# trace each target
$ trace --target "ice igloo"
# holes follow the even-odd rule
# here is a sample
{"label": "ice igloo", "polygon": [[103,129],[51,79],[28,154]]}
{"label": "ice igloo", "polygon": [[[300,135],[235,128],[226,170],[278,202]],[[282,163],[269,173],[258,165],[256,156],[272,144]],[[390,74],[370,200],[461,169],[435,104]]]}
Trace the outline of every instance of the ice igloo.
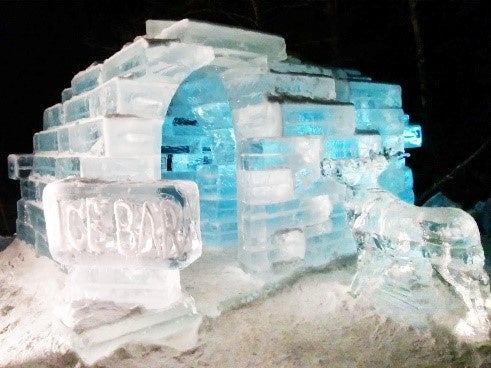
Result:
{"label": "ice igloo", "polygon": [[238,246],[238,259],[244,269],[264,275],[307,266],[323,266],[345,255],[359,254],[358,271],[351,291],[375,288],[374,296],[385,304],[420,311],[421,299],[431,311],[433,304],[427,302],[434,271],[460,295],[469,312],[467,321],[459,326],[462,331],[478,330],[485,334],[489,325],[489,283],[483,268],[484,257],[476,225],[463,211],[434,212],[404,204],[414,202],[411,170],[405,166],[405,149],[421,146],[421,126],[411,124],[401,108],[401,88],[396,85],[374,82],[354,70],[313,66],[288,57],[282,37],[187,20],[175,21],[148,20],[146,37],[139,37],[101,64],[95,64],[73,77],[70,87],[62,92],[62,102],[45,110],[43,118],[44,130],[34,135],[34,155],[9,155],[10,178],[20,179],[21,197],[18,203],[17,235],[41,254],[49,255],[42,199],[43,189],[49,182],[71,176],[123,182],[127,180],[183,179],[195,181],[199,189],[201,232],[205,246]]}
{"label": "ice igloo", "polygon": [[148,20],[146,33],[100,64],[94,64],[73,77],[70,87],[62,92],[62,102],[44,110],[43,130],[33,135],[34,154],[9,156],[10,177],[20,180],[21,198],[18,202],[17,237],[36,247],[37,253],[49,255],[42,201],[42,189],[51,181],[70,176],[114,180],[188,179],[197,182],[200,191],[201,232],[205,245],[232,246],[239,244],[239,262],[249,271],[270,272],[277,264],[298,263],[308,265],[322,265],[342,255],[355,253],[356,246],[347,222],[344,204],[345,186],[334,178],[322,175],[320,163],[324,158],[337,164],[383,156],[388,167],[378,176],[370,175],[383,187],[409,203],[413,202],[411,170],[405,166],[404,148],[421,146],[421,127],[410,124],[401,107],[401,91],[400,86],[373,82],[357,71],[308,65],[287,57],[284,40],[280,37],[256,32],[186,20],[177,21]]}

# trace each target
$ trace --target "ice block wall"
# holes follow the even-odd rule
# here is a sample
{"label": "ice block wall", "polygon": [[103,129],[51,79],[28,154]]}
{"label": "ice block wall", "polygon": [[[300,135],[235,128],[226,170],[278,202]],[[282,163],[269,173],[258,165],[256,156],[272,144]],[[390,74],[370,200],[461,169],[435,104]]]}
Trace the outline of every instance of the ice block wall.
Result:
{"label": "ice block wall", "polygon": [[47,253],[46,234],[42,200],[43,187],[49,182],[70,176],[114,180],[191,179],[198,184],[200,197],[201,231],[205,245],[239,245],[241,261],[246,268],[259,271],[270,270],[273,264],[297,260],[318,265],[338,255],[354,251],[354,244],[347,225],[343,202],[345,186],[321,173],[321,162],[346,167],[364,158],[379,156],[387,160],[388,168],[375,178],[380,185],[408,202],[413,202],[411,171],[404,164],[404,149],[421,145],[421,128],[410,124],[401,107],[401,91],[399,86],[374,82],[354,70],[313,66],[287,57],[285,43],[281,37],[187,20],[177,21],[147,21],[147,35],[136,39],[101,64],[95,64],[73,77],[70,88],[63,90],[61,102],[45,110],[43,118],[43,130],[35,134],[33,154],[9,156],[9,176],[20,181],[21,197],[18,203],[17,235],[43,254]]}
{"label": "ice block wall", "polygon": [[222,245],[235,245],[237,241],[236,160],[236,143],[232,117],[227,95],[219,76],[221,68],[211,65],[193,73],[178,89],[169,107],[162,132],[161,163],[162,177],[168,179],[185,179],[195,181],[198,185],[200,193],[201,227],[203,239],[207,244]]}
{"label": "ice block wall", "polygon": [[215,57],[211,47],[168,41],[151,41],[140,37],[100,64],[95,64],[75,75],[71,82],[71,87],[62,91],[62,102],[46,109],[43,115],[43,130],[33,136],[33,155],[9,155],[9,177],[20,180],[21,198],[18,202],[17,237],[36,247],[38,253],[48,255],[45,220],[43,211],[42,192],[47,183],[70,176],[111,180],[149,180],[161,178],[161,160],[162,124],[169,104],[180,83],[193,71],[209,63]]}
{"label": "ice block wall", "polygon": [[315,67],[287,61],[271,63],[266,73],[257,70],[225,71],[223,80],[228,89],[234,120],[237,141],[239,226],[239,260],[248,270],[262,272],[273,271],[276,265],[293,262],[312,266],[325,264],[339,256],[356,253],[356,246],[346,219],[345,203],[346,185],[332,176],[322,176],[320,162],[329,162],[335,166],[360,165],[362,161],[381,157],[387,163],[383,170],[373,172],[363,180],[372,180],[374,187],[382,186],[408,202],[413,202],[412,176],[404,161],[404,133],[408,119],[401,108],[401,90],[399,86],[371,82],[369,78],[361,76],[357,71]]}

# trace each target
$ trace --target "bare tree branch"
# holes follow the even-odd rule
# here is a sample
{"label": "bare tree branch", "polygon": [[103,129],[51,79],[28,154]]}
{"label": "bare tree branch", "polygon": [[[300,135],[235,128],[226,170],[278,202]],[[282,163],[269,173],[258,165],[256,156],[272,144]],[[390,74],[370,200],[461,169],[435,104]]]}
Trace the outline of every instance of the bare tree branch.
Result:
{"label": "bare tree branch", "polygon": [[446,175],[427,190],[418,198],[418,203],[423,203],[427,199],[441,186],[448,181],[453,179],[455,175],[472,161],[476,157],[484,151],[491,142],[491,137],[487,137],[489,138],[472,154],[465,160],[455,167],[451,172]]}
{"label": "bare tree branch", "polygon": [[257,27],[259,30],[261,22],[260,17],[261,19],[261,14],[259,4],[259,0],[251,0],[252,5],[255,17],[256,28]]}

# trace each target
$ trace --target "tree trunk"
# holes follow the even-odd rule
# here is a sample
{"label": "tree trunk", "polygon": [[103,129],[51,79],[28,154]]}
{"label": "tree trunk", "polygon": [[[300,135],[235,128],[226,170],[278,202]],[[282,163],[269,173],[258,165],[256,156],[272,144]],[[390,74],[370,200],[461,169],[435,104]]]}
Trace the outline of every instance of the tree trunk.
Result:
{"label": "tree trunk", "polygon": [[326,6],[327,20],[329,32],[329,37],[332,55],[332,60],[333,64],[338,65],[339,63],[339,48],[338,25],[338,0],[326,0]]}
{"label": "tree trunk", "polygon": [[252,5],[254,13],[255,24],[258,29],[261,29],[261,15],[259,3],[259,0],[251,0]]}
{"label": "tree trunk", "polygon": [[417,11],[418,0],[408,0],[409,5],[410,15],[413,31],[416,49],[417,63],[419,77],[420,89],[421,103],[422,111],[421,116],[424,122],[426,122],[428,118],[427,104],[428,102],[428,87],[426,75],[426,71],[424,51],[423,43]]}

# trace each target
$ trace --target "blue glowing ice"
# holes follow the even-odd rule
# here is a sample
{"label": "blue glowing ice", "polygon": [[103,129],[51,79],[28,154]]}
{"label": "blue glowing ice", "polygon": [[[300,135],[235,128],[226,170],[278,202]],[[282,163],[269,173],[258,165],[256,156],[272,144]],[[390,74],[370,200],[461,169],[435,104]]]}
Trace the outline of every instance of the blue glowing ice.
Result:
{"label": "blue glowing ice", "polygon": [[[414,201],[411,170],[404,165],[404,148],[421,146],[421,127],[411,124],[402,109],[401,88],[396,85],[373,82],[357,70],[321,67],[286,58],[284,41],[279,37],[185,20],[179,22],[147,21],[147,38],[140,37],[100,64],[93,64],[73,77],[70,88],[63,92],[63,101],[45,110],[43,117],[44,130],[33,135],[34,155],[12,155],[9,163],[10,177],[21,180],[22,203],[34,203],[42,209],[42,191],[48,182],[70,176],[110,180],[137,180],[174,179],[195,181],[199,187],[202,237],[206,245],[240,245],[239,258],[246,269],[268,271],[277,263],[289,262],[288,253],[295,261],[317,264],[323,253],[349,254],[355,251],[346,221],[337,220],[332,226],[331,215],[338,219],[343,218],[343,188],[321,174],[321,161],[328,159],[330,167],[343,166],[344,173],[360,160],[383,155],[391,162],[384,171],[366,178],[410,203]],[[42,227],[34,227],[31,219],[18,216],[19,234],[33,244],[29,229],[47,237]],[[336,249],[331,249],[339,238],[347,240]],[[289,244],[298,243],[302,251],[292,250]],[[265,212],[261,207],[275,204]]]}

